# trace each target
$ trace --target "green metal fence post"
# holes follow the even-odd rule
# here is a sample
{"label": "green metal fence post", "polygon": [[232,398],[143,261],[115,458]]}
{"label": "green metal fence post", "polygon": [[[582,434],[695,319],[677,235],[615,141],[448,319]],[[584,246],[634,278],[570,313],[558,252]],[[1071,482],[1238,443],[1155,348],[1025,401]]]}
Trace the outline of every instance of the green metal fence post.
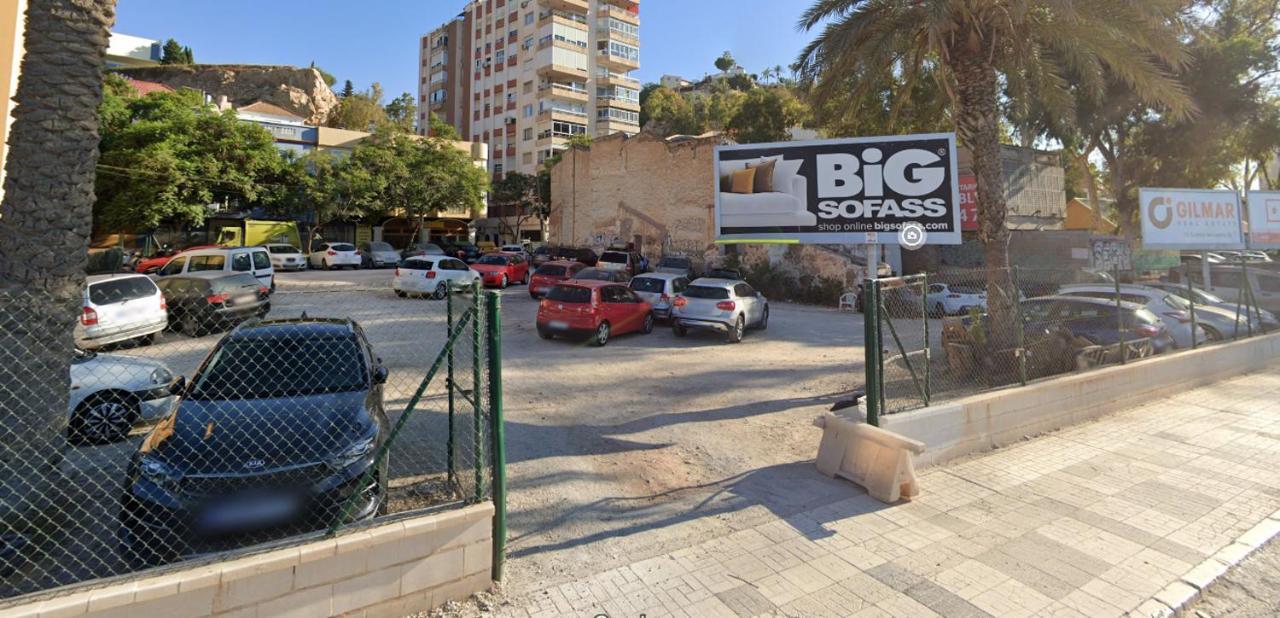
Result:
{"label": "green metal fence post", "polygon": [[1013,299],[1015,310],[1015,319],[1018,324],[1018,356],[1020,384],[1025,387],[1027,383],[1027,371],[1025,341],[1025,322],[1022,315],[1021,294],[1018,284],[1018,267],[1013,265],[1011,272]]}
{"label": "green metal fence post", "polygon": [[[447,476],[448,481],[452,484],[457,484],[457,479],[455,461],[455,394],[456,386],[454,370],[455,355],[452,348],[450,348],[447,360],[446,388],[448,396]],[[453,301],[452,286],[447,286],[446,293],[447,332],[452,333],[454,324],[453,315]]]}
{"label": "green metal fence post", "polygon": [[1127,343],[1124,331],[1124,313],[1122,309],[1122,302],[1119,278],[1119,268],[1117,263],[1113,268],[1113,276],[1115,291],[1115,298],[1117,310],[1117,327],[1119,338],[1120,352],[1121,350],[1120,362],[1123,366],[1127,361]]}
{"label": "green metal fence post", "polygon": [[873,426],[880,426],[878,417],[881,401],[882,381],[883,375],[880,367],[881,347],[879,341],[879,302],[878,285],[875,279],[865,279],[863,304],[864,318],[864,362],[866,377],[865,392],[864,396],[867,404],[867,423]]}
{"label": "green metal fence post", "polygon": [[1251,312],[1252,312],[1254,296],[1252,290],[1252,285],[1249,280],[1247,266],[1243,255],[1241,255],[1241,277],[1242,283],[1246,292],[1246,298],[1245,319],[1248,336],[1253,337],[1252,327]]}
{"label": "green metal fence post", "polygon": [[931,347],[929,323],[929,315],[927,309],[928,279],[927,273],[922,275],[920,292],[921,302],[921,315],[923,324],[924,346],[924,402],[926,406],[930,405],[931,395]]}
{"label": "green metal fence post", "polygon": [[500,296],[495,292],[490,295],[486,306],[487,354],[489,377],[489,412],[492,440],[491,444],[493,477],[492,481],[493,499],[495,511],[493,522],[492,567],[491,576],[494,581],[502,581],[507,536],[506,507],[505,439],[503,406]]}
{"label": "green metal fence post", "polygon": [[483,412],[480,396],[480,386],[482,381],[481,364],[481,299],[484,291],[479,281],[474,281],[472,294],[473,300],[472,310],[474,318],[472,334],[473,377],[472,382],[473,423],[473,435],[475,466],[475,498],[477,502],[483,500],[484,494],[484,486],[485,450],[483,430]]}
{"label": "green metal fence post", "polygon": [[1189,273],[1189,265],[1183,264],[1183,276],[1186,281],[1187,287],[1187,294],[1190,305],[1190,322],[1193,335],[1192,340],[1192,349],[1199,347],[1194,334],[1197,330],[1197,321],[1195,307],[1195,297]]}

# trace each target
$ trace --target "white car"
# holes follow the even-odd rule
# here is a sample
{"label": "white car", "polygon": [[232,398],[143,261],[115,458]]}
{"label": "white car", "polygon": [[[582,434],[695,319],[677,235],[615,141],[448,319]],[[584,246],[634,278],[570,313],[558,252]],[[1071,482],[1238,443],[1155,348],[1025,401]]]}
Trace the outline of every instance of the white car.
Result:
{"label": "white car", "polygon": [[[1177,348],[1191,349],[1193,335],[1196,343],[1202,343],[1208,340],[1203,324],[1193,332],[1188,302],[1180,297],[1166,291],[1142,285],[1128,284],[1120,284],[1119,288],[1120,300],[1143,305],[1161,319],[1172,337]],[[1108,299],[1114,300],[1116,296],[1116,285],[1072,285],[1062,286],[1057,295]],[[1203,314],[1211,309],[1205,308]]]}
{"label": "white car", "polygon": [[72,442],[96,444],[117,441],[126,437],[136,421],[161,417],[168,413],[176,397],[169,391],[174,375],[164,364],[153,360],[117,354],[98,353],[77,349],[70,368],[71,388],[68,407],[69,418],[68,437]]}
{"label": "white car", "polygon": [[149,276],[140,274],[109,274],[89,276],[82,296],[82,306],[79,320],[74,330],[74,336],[77,346],[88,349],[97,348],[110,344],[139,339],[149,343],[157,334],[168,326],[168,311],[164,295]]}
{"label": "white car", "polygon": [[510,244],[506,245],[502,245],[499,249],[500,252],[517,254],[522,256],[527,260],[531,258],[531,254],[528,250],[525,245],[519,244]]}
{"label": "white car", "polygon": [[353,244],[340,242],[330,243],[326,242],[314,247],[309,257],[309,263],[312,268],[317,268],[326,270],[346,267],[354,269],[361,267],[362,258]]}
{"label": "white car", "polygon": [[272,267],[278,271],[290,271],[305,270],[307,266],[307,258],[299,249],[289,244],[280,244],[274,243],[264,245],[268,252]]}
{"label": "white car", "polygon": [[936,316],[953,315],[966,313],[972,308],[981,311],[986,310],[987,300],[986,292],[978,287],[940,283],[931,283],[928,287],[926,295],[926,304],[930,313]]}
{"label": "white car", "polygon": [[692,329],[719,331],[726,334],[728,343],[740,343],[746,328],[767,329],[769,314],[768,300],[744,281],[712,278],[702,278],[692,281],[672,302],[671,318],[675,337],[683,337]]}
{"label": "white car", "polygon": [[458,290],[469,289],[482,278],[480,273],[471,269],[460,259],[441,256],[428,256],[408,257],[397,266],[392,282],[392,287],[396,294],[402,298],[411,295],[428,295],[437,300],[444,299],[449,289]]}
{"label": "white car", "polygon": [[664,272],[657,272],[638,275],[630,280],[629,285],[630,289],[652,306],[652,311],[655,319],[667,320],[671,318],[673,299],[688,287],[690,280],[684,274]]}

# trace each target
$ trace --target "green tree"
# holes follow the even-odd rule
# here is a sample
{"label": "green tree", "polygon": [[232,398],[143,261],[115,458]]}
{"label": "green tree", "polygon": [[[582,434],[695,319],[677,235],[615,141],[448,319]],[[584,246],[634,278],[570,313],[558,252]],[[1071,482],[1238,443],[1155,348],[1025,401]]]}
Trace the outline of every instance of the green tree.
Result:
{"label": "green tree", "polygon": [[493,203],[504,209],[504,216],[499,217],[500,224],[506,228],[511,238],[518,239],[520,230],[524,223],[532,217],[542,220],[541,211],[544,207],[539,177],[518,172],[509,172],[493,183],[491,197]]}
{"label": "green tree", "polygon": [[260,126],[239,121],[232,111],[220,112],[205,102],[199,92],[185,90],[174,92],[158,92],[126,99],[127,117],[117,117],[120,103],[110,90],[99,110],[112,110],[109,128],[102,134],[94,211],[95,219],[110,230],[146,230],[166,221],[197,224],[204,222],[208,204],[235,200],[245,204],[267,204],[283,198],[283,191],[269,181],[287,174],[288,163],[275,146],[271,134]]}
{"label": "green tree", "polygon": [[[1003,172],[1000,161],[1000,102],[1002,86],[1015,105],[1042,104],[1057,118],[1072,114],[1072,92],[1065,76],[1072,74],[1081,90],[1097,101],[1103,96],[1106,76],[1113,75],[1134,89],[1141,99],[1160,106],[1172,117],[1187,116],[1195,107],[1168,67],[1184,67],[1188,59],[1177,23],[1183,0],[1146,0],[1142,2],[1115,2],[1108,0],[1066,3],[1049,0],[816,0],[802,16],[798,25],[806,30],[823,29],[800,53],[797,63],[805,77],[815,83],[814,97],[821,103],[852,74],[872,75],[896,72],[912,84],[926,67],[938,71],[951,96],[958,138],[971,153],[978,184],[979,235],[984,244],[989,308],[993,324],[1009,325],[1013,297],[1008,271],[1006,212]],[[999,345],[1006,346],[1009,334],[1002,331],[992,338]]]}
{"label": "green tree", "polygon": [[162,55],[160,63],[163,65],[175,65],[192,64],[192,60],[189,48],[185,48],[172,37],[166,41],[162,48]]}
{"label": "green tree", "polygon": [[699,133],[692,105],[683,97],[675,91],[665,87],[658,87],[651,91],[642,105],[642,114],[646,116],[646,121],[643,126],[664,135],[684,133]]}
{"label": "green tree", "polygon": [[369,131],[387,122],[388,118],[382,103],[383,93],[380,84],[374,82],[368,90],[342,97],[338,106],[332,112],[327,124],[331,127],[359,131]]}
{"label": "green tree", "polygon": [[455,126],[445,121],[433,112],[428,112],[428,135],[439,139],[451,141],[457,141],[461,139]]}
{"label": "green tree", "polygon": [[[359,219],[379,209],[379,194],[384,184],[373,174],[365,163],[366,153],[362,151],[360,157],[343,157],[326,150],[310,152],[299,161],[306,171],[301,177],[301,191],[304,201],[302,208],[310,212],[313,226],[318,229],[333,221]],[[309,235],[304,241],[306,253],[312,251],[313,235]],[[294,214],[294,209],[286,208],[277,210],[283,214]]]}
{"label": "green tree", "polygon": [[727,72],[737,66],[737,63],[732,55],[730,51],[725,51],[722,55],[715,60],[714,65],[720,72]]}
{"label": "green tree", "polygon": [[638,101],[641,108],[640,112],[639,121],[642,127],[648,123],[647,101],[650,95],[656,90],[662,86],[657,83],[650,82],[643,85],[638,97]]}
{"label": "green tree", "polygon": [[410,130],[413,128],[417,110],[416,102],[412,94],[405,92],[391,101],[385,106],[384,111],[388,121],[400,126],[402,129]]}
{"label": "green tree", "polygon": [[339,96],[342,100],[350,97],[354,95],[355,91],[352,83],[349,79],[344,81],[344,84]]}
{"label": "green tree", "polygon": [[194,57],[192,49],[188,46],[184,46],[182,56],[185,64],[195,64]]}
{"label": "green tree", "polygon": [[732,137],[740,143],[758,143],[783,141],[790,137],[789,129],[799,126],[805,120],[805,106],[786,89],[776,88],[756,88],[748,93],[729,122],[727,127]]}

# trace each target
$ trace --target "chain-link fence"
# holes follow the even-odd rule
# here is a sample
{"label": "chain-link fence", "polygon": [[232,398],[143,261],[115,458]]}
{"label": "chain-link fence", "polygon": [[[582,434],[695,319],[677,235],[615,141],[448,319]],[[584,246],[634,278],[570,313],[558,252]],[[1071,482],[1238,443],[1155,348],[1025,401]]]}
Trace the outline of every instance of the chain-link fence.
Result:
{"label": "chain-link fence", "polygon": [[494,499],[495,482],[501,483],[500,432],[495,432],[500,393],[499,350],[497,294],[466,288],[444,295],[402,297],[388,288],[299,280],[276,292],[249,274],[164,277],[129,275],[91,277],[82,298],[70,305],[33,292],[0,298],[0,561],[0,599],[191,560],[277,545],[404,512],[449,508]]}
{"label": "chain-link fence", "polygon": [[1129,363],[1149,357],[1247,337],[1280,328],[1274,315],[1262,308],[1249,285],[1223,298],[1195,285],[1197,276],[1182,267],[1160,274],[1109,271],[1054,270],[1013,268],[1000,270],[956,270],[876,280],[869,288],[869,298],[862,299],[868,322],[868,399],[874,414],[888,414],[905,411],[999,387],[1025,385],[1028,381],[1108,365]]}

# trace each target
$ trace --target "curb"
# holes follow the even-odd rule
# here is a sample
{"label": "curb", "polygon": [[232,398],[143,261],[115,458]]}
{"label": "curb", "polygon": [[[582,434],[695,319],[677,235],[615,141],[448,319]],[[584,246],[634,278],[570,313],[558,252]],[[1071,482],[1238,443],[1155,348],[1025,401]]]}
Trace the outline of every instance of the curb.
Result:
{"label": "curb", "polygon": [[1179,580],[1167,586],[1130,613],[1129,617],[1164,618],[1180,615],[1220,578],[1254,553],[1265,546],[1280,534],[1280,510],[1277,510],[1231,543],[1181,576]]}

